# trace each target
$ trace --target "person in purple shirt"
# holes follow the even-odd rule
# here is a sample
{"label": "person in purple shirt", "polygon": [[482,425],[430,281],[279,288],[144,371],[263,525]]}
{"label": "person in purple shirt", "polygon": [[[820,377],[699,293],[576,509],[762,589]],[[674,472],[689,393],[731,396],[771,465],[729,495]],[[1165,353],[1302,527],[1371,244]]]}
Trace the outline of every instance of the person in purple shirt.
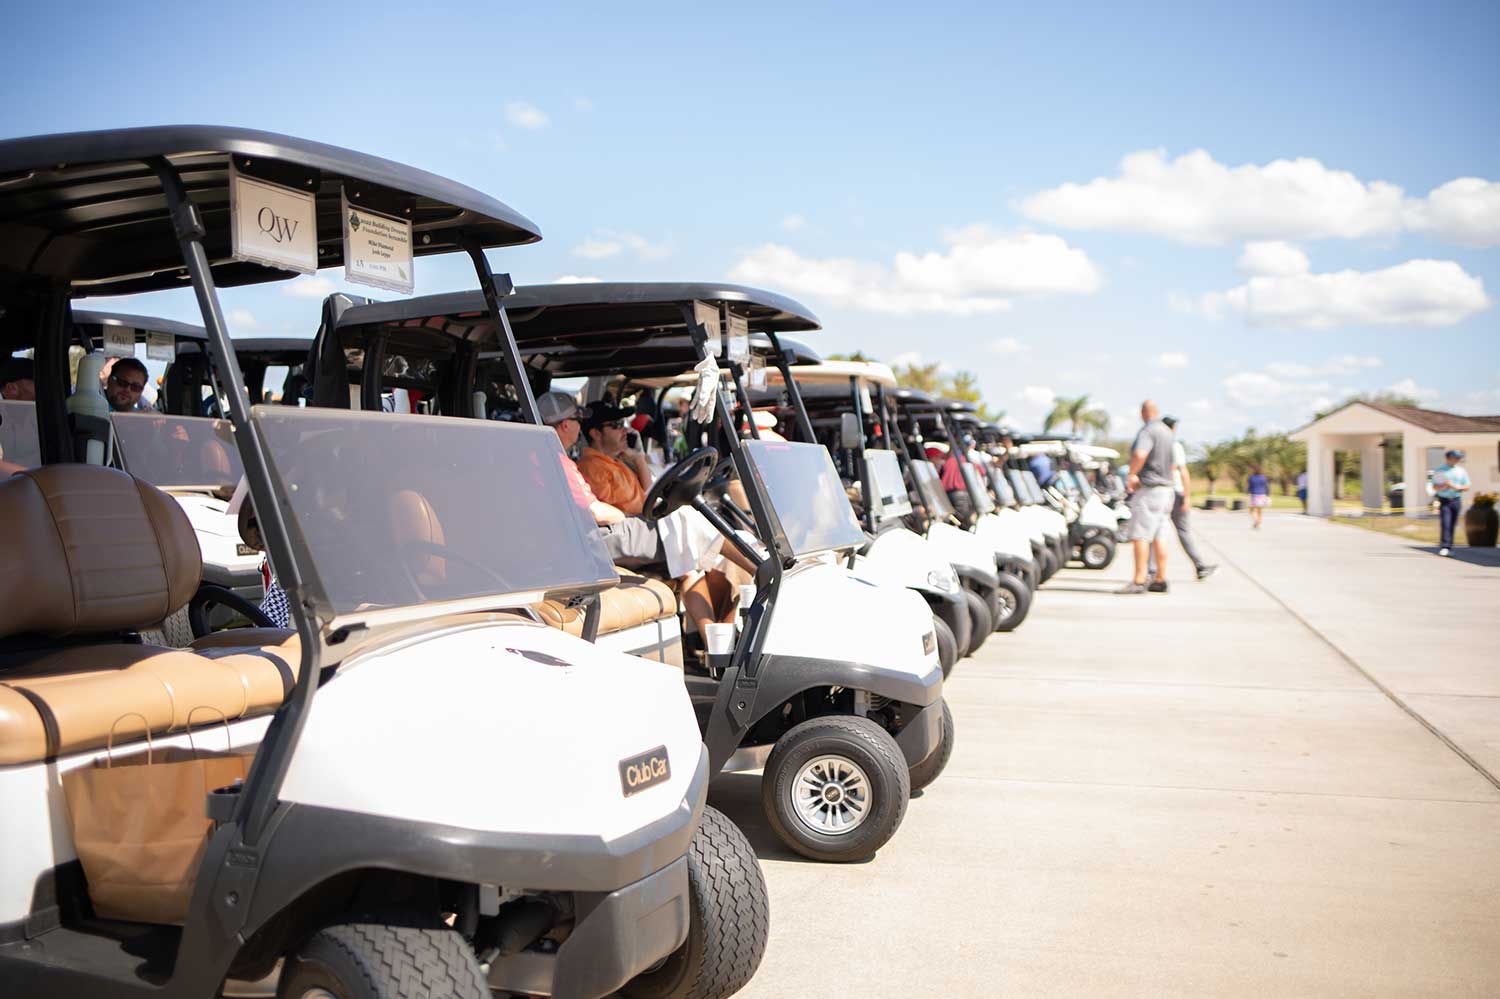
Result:
{"label": "person in purple shirt", "polygon": [[1260,466],[1256,464],[1248,481],[1248,485],[1250,496],[1249,506],[1252,518],[1252,527],[1257,530],[1261,527],[1264,509],[1270,505],[1270,492],[1268,478],[1264,475]]}

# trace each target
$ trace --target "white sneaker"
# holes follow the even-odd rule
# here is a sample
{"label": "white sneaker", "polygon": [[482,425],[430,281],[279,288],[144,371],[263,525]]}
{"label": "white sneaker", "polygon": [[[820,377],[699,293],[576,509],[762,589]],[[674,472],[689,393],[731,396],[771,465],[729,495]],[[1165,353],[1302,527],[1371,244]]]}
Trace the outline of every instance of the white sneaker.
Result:
{"label": "white sneaker", "polygon": [[1441,556],[1446,557],[1450,555],[1450,549],[1446,547],[1441,548],[1438,554]]}

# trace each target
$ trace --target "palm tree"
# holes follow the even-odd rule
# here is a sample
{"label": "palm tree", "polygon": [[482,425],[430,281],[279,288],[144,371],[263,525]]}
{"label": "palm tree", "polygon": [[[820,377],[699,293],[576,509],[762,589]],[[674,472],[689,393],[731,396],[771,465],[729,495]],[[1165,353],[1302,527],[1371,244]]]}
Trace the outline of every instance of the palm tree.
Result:
{"label": "palm tree", "polygon": [[940,363],[934,362],[927,364],[918,364],[914,363],[898,366],[893,372],[899,385],[934,395],[940,394],[943,382],[939,373]]}
{"label": "palm tree", "polygon": [[1085,394],[1075,398],[1057,397],[1051,410],[1044,420],[1043,427],[1044,432],[1049,431],[1055,426],[1063,422],[1070,423],[1073,434],[1079,434],[1085,429],[1097,431],[1101,434],[1107,432],[1109,425],[1109,416],[1104,410],[1097,408],[1089,409],[1089,396]]}
{"label": "palm tree", "polygon": [[1238,445],[1236,441],[1226,441],[1213,444],[1202,445],[1199,449],[1199,456],[1194,471],[1208,483],[1208,492],[1211,497],[1215,493],[1215,482],[1228,468]]}

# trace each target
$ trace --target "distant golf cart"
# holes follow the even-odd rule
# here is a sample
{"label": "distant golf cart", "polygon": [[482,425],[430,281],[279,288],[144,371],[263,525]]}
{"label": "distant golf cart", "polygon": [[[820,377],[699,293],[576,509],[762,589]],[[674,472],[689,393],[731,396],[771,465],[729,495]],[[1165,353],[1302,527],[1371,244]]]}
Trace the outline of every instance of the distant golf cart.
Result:
{"label": "distant golf cart", "polygon": [[[369,205],[416,256],[466,250],[491,305],[496,295],[484,250],[537,240],[536,226],[495,199],[419,170],[339,148],[262,132],[195,125],[0,140],[0,348],[35,348],[40,466],[0,480],[0,525],[13,570],[0,575],[0,797],[7,861],[0,878],[0,977],[6,998],[73,996],[206,997],[275,975],[279,996],[307,999],[430,996],[481,999],[497,991],[575,997],[729,995],[751,975],[766,943],[765,887],[742,835],[704,805],[709,764],[677,673],[537,625],[516,611],[543,594],[589,594],[615,582],[603,549],[570,503],[555,435],[532,427],[250,404],[216,287],[290,278],[289,265],[371,267],[342,224]],[[139,635],[194,598],[203,572],[184,508],[140,477],[103,465],[112,422],[69,405],[70,299],[80,294],[117,295],[186,286],[195,289],[216,384],[264,543],[288,594],[296,631],[255,628],[205,633],[184,649],[143,644]],[[243,783],[213,784],[172,766],[201,767],[226,739],[237,753],[254,755]],[[171,457],[197,461],[194,437],[162,432],[154,443]],[[103,797],[71,796],[135,776]],[[742,920],[726,931],[726,905]]]}
{"label": "distant golf cart", "polygon": [[[862,582],[837,562],[867,541],[852,513],[827,452],[818,445],[740,439],[732,409],[743,400],[749,334],[815,330],[818,323],[802,305],[769,293],[728,285],[660,284],[581,284],[521,287],[504,303],[514,329],[497,328],[472,292],[348,309],[317,352],[339,367],[316,375],[316,398],[340,398],[336,377],[357,379],[365,399],[389,383],[383,372],[392,353],[427,364],[440,411],[459,415],[506,414],[532,419],[522,401],[560,379],[578,379],[636,396],[698,364],[703,375],[693,400],[684,406],[685,457],[664,471],[646,496],[645,516],[654,522],[691,505],[758,567],[753,588],[745,587],[731,641],[722,648],[705,648],[695,629],[672,620],[667,633],[680,635],[683,680],[695,706],[712,771],[765,769],[761,797],[771,825],[789,847],[816,860],[851,861],[867,858],[891,838],[903,818],[910,789],[936,778],[944,759],[942,677],[928,605],[911,592]],[[589,622],[610,612],[578,609],[579,633],[609,642],[608,630]],[[748,511],[728,497],[734,480],[743,488]],[[364,351],[358,373],[346,366],[352,350]],[[680,616],[676,602],[659,620]]]}
{"label": "distant golf cart", "polygon": [[891,420],[882,415],[887,406],[886,395],[897,387],[889,367],[877,363],[837,361],[818,366],[783,369],[773,386],[783,384],[789,374],[797,397],[792,400],[806,406],[814,431],[857,485],[860,501],[858,509],[867,532],[876,537],[866,555],[873,563],[896,556],[910,559],[916,552],[948,564],[959,581],[966,614],[955,614],[933,594],[926,597],[954,639],[960,654],[974,654],[993,630],[1009,631],[1019,624],[1029,603],[1029,586],[1010,572],[1011,562],[997,559],[997,551],[976,534],[954,528],[946,493],[937,498],[942,507],[935,511],[915,483],[908,485],[910,460],[899,441],[892,447]]}

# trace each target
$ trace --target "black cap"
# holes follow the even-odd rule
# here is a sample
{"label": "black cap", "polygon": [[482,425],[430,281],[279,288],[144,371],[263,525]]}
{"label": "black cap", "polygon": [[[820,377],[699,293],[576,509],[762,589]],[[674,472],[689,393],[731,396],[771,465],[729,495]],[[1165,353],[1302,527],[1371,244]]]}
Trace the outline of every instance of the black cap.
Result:
{"label": "black cap", "polygon": [[0,364],[0,385],[19,380],[28,379],[35,380],[35,365],[31,359],[22,357],[11,357]]}
{"label": "black cap", "polygon": [[1167,426],[1174,429],[1178,421],[1176,417],[1169,415],[1161,417],[1162,422]]}
{"label": "black cap", "polygon": [[582,425],[585,430],[592,428],[596,429],[607,423],[622,420],[634,414],[634,408],[624,408],[603,403],[592,403],[586,407],[582,420]]}

